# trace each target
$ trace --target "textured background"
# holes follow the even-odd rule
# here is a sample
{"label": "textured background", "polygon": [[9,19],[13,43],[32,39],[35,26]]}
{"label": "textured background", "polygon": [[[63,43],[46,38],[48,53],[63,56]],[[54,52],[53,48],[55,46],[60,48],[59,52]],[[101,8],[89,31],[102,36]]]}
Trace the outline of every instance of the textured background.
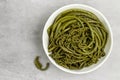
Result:
{"label": "textured background", "polygon": [[[119,47],[120,43],[120,0],[0,0],[0,80],[116,80],[120,79],[120,55],[119,51],[120,51]],[[88,5],[93,7],[97,9],[103,13],[105,15],[109,22],[110,22],[114,37],[114,43],[112,52],[108,60],[104,63],[102,67],[101,67],[95,71],[87,74],[81,75],[75,75],[63,72],[51,64],[49,69],[47,71],[43,72],[40,71],[36,69],[33,63],[34,58],[38,55],[42,56],[41,58],[41,62],[45,63],[49,61],[45,54],[43,50],[41,38],[42,38],[42,31],[45,23],[48,18],[54,11],[63,6],[72,3],[80,3]]]}

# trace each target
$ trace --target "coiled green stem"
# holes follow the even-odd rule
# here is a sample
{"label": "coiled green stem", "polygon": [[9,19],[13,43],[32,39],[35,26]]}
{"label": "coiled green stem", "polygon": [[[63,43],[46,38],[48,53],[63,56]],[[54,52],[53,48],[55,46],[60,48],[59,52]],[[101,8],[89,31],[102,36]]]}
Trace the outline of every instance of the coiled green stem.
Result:
{"label": "coiled green stem", "polygon": [[39,61],[39,56],[37,56],[34,61],[35,66],[40,70],[43,71],[47,70],[49,67],[49,63],[46,63],[46,67],[43,68],[41,63]]}

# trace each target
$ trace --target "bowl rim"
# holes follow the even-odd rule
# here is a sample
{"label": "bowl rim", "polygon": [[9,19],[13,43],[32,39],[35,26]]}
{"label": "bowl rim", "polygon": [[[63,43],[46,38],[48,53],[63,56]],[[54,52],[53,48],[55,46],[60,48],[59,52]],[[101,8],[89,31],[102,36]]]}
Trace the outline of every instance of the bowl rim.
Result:
{"label": "bowl rim", "polygon": [[[50,16],[46,22],[43,30],[42,39],[43,48],[45,52],[45,53],[47,56],[52,64],[54,65],[61,70],[69,73],[76,74],[83,74],[88,73],[94,71],[99,68],[99,67],[103,65],[103,64],[108,58],[109,57],[112,50],[113,44],[113,34],[109,23],[105,16],[99,11],[96,9],[90,6],[82,4],[68,4],[70,5],[66,5],[61,7],[53,12]],[[94,11],[100,15],[104,20],[107,25],[110,37],[111,43],[110,47],[106,56],[103,60],[103,61],[93,68],[87,71],[77,72],[76,70],[76,72],[71,70],[67,70],[63,68],[59,67],[61,66],[57,64],[57,65],[51,60],[49,55],[47,55],[47,54],[50,52],[46,51],[46,48],[44,44],[44,37],[45,27],[47,26],[46,23],[47,25],[51,17],[52,18],[57,12],[58,14],[56,16],[60,13],[60,9],[61,10],[62,10],[61,12],[63,12],[63,10],[62,9],[66,10],[68,10],[63,8],[71,7],[75,8],[76,6],[80,7],[80,6],[84,7],[88,7],[87,8],[92,10],[93,11]],[[67,8],[70,9],[72,8]]]}

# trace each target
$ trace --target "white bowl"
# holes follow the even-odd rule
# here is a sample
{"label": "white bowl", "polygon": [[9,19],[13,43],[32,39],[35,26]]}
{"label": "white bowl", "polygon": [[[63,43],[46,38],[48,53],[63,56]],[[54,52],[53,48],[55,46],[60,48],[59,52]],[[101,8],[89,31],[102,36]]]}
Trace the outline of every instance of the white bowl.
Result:
{"label": "white bowl", "polygon": [[[71,5],[64,6],[57,10],[50,16],[45,25],[43,32],[42,39],[43,43],[43,47],[47,56],[49,59],[55,66],[64,71],[67,72],[75,74],[82,74],[90,72],[96,70],[98,68],[106,61],[110,54],[112,49],[113,43],[113,39],[112,32],[110,26],[110,25],[107,20],[102,13],[95,9],[89,6],[81,4],[69,4]],[[102,58],[95,64],[88,67],[84,68],[80,70],[73,70],[67,69],[57,64],[49,55],[50,53],[48,51],[48,36],[47,31],[48,27],[52,24],[57,15],[64,11],[68,9],[72,9],[73,8],[77,8],[87,10],[95,14],[101,21],[105,26],[108,31],[109,35],[108,41],[105,48],[106,56]]]}

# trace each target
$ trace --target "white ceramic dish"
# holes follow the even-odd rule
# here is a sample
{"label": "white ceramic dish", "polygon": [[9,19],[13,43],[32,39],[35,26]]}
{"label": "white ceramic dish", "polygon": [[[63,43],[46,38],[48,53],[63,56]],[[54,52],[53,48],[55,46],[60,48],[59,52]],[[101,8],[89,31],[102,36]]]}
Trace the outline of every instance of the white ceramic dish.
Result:
{"label": "white ceramic dish", "polygon": [[[64,6],[54,12],[49,18],[45,25],[43,32],[42,39],[43,43],[43,47],[47,56],[49,59],[55,66],[64,71],[67,72],[75,74],[82,74],[90,72],[96,70],[98,68],[106,61],[110,54],[112,49],[113,43],[113,39],[112,32],[110,26],[110,25],[107,20],[102,13],[95,9],[89,6],[81,4],[69,4],[71,5]],[[102,21],[108,31],[109,35],[108,41],[105,48],[106,56],[100,59],[97,63],[97,64],[92,65],[88,67],[84,68],[80,70],[70,70],[63,67],[55,63],[55,62],[49,55],[50,53],[48,51],[48,36],[47,31],[48,27],[52,24],[57,15],[64,11],[68,9],[72,9],[73,8],[77,8],[86,10],[90,11],[96,15],[101,21],[101,23]]]}

